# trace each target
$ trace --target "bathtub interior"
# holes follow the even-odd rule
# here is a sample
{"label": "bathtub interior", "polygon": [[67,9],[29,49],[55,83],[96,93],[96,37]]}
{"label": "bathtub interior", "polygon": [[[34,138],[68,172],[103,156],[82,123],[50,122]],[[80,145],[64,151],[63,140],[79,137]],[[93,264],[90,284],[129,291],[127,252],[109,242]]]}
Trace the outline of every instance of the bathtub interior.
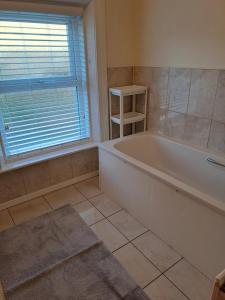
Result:
{"label": "bathtub interior", "polygon": [[207,162],[207,158],[210,157],[225,163],[225,157],[219,157],[189,146],[171,141],[165,138],[159,137],[148,134],[125,139],[114,144],[115,149],[131,157],[163,172],[204,193],[221,202],[225,203],[225,168],[220,166],[212,165]]}

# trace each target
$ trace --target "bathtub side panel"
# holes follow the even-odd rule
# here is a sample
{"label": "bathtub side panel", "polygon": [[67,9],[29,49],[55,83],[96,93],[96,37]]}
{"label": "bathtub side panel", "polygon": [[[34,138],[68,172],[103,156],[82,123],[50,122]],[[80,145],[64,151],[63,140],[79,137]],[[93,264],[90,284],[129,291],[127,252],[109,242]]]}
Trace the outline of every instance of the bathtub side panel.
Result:
{"label": "bathtub side panel", "polygon": [[225,217],[187,195],[166,184],[146,173],[123,161],[110,153],[100,149],[100,183],[103,191],[142,223],[156,234],[188,260],[207,276],[213,279],[225,266],[225,238]]}

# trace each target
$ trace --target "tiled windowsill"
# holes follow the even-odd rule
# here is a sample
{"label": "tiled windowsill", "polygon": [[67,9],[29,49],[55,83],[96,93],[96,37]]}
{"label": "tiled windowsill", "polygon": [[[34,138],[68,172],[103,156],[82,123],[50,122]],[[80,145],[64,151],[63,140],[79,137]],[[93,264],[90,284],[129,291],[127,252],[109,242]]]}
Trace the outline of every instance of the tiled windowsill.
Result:
{"label": "tiled windowsill", "polygon": [[98,143],[93,142],[89,142],[87,143],[86,143],[70,147],[53,151],[46,153],[39,154],[31,157],[7,163],[6,163],[2,166],[0,166],[0,174],[14,170],[18,169],[41,162],[60,157],[70,154],[93,148],[98,147]]}

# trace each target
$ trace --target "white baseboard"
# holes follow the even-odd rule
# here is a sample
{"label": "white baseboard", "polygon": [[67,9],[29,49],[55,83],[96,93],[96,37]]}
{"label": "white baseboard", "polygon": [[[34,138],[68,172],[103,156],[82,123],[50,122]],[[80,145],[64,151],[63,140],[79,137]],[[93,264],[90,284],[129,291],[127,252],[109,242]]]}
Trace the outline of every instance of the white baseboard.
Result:
{"label": "white baseboard", "polygon": [[39,197],[40,197],[46,194],[54,191],[77,183],[91,178],[97,176],[99,172],[97,171],[93,171],[95,172],[88,173],[84,175],[77,177],[71,179],[63,182],[56,185],[51,186],[40,190],[33,193],[27,194],[4,203],[0,204],[0,210],[6,209],[11,207],[22,203],[33,199]]}

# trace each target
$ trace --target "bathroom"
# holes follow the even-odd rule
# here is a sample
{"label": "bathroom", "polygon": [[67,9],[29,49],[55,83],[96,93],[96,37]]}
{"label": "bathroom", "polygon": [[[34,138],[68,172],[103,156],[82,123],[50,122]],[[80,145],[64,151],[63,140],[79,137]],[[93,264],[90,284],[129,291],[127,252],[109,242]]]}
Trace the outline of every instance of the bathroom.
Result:
{"label": "bathroom", "polygon": [[[0,299],[36,299],[92,299],[217,300],[225,299],[225,79],[225,2],[221,0],[99,0],[0,0]],[[88,275],[83,275],[82,284],[76,276],[84,273],[79,270],[72,273],[76,280],[70,284],[59,278],[61,267],[66,268],[66,263],[76,257],[83,262],[81,256],[98,249],[106,253],[112,267],[95,261],[88,268],[98,269],[98,284],[88,285]],[[83,229],[74,234],[76,253],[66,254],[60,247],[67,245],[65,240],[60,240],[67,229],[75,221]],[[61,246],[50,237],[60,225],[63,233],[58,233]],[[49,220],[61,212],[61,222],[55,228]],[[121,280],[109,281],[113,269],[121,275]],[[53,269],[57,273],[59,285],[55,284]],[[122,293],[128,285],[134,288]],[[45,284],[47,275],[51,286]]]}

